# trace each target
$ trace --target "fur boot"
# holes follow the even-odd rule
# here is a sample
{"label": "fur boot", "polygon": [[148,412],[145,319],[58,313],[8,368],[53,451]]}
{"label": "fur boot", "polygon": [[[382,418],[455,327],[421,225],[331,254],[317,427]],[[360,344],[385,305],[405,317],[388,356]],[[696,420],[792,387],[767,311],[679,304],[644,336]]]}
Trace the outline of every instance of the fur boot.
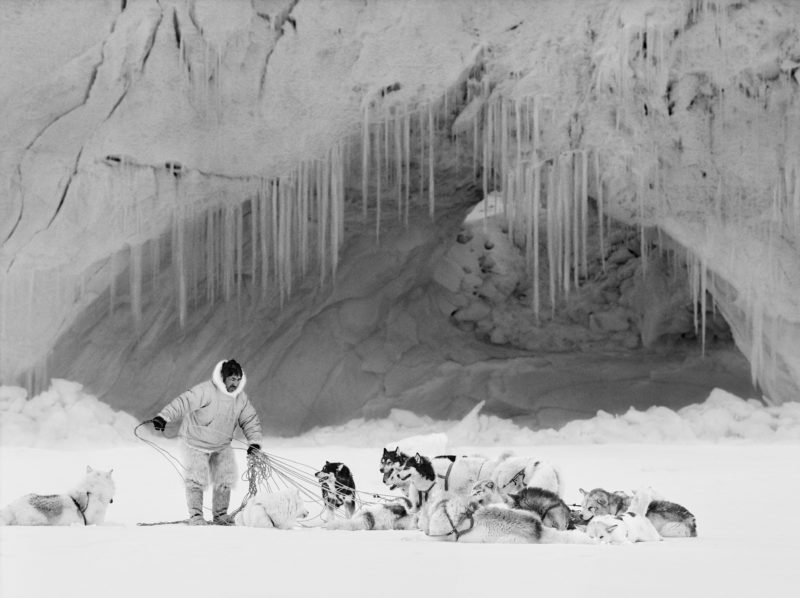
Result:
{"label": "fur boot", "polygon": [[186,499],[189,516],[189,525],[205,525],[206,522],[203,516],[203,488],[195,484],[186,484]]}
{"label": "fur boot", "polygon": [[217,525],[230,525],[234,523],[227,513],[230,499],[231,487],[226,485],[220,486],[215,486],[213,490],[212,503],[213,523]]}

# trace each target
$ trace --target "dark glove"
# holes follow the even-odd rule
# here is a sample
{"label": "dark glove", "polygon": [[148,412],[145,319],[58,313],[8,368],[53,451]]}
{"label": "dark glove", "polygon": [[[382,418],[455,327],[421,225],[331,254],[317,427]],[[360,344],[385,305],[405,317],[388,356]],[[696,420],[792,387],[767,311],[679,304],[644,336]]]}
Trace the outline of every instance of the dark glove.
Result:
{"label": "dark glove", "polygon": [[255,443],[248,445],[247,453],[248,455],[252,455],[258,451],[260,451],[261,447],[259,444]]}
{"label": "dark glove", "polygon": [[153,426],[155,430],[163,432],[165,428],[167,422],[162,416],[157,416],[152,419]]}

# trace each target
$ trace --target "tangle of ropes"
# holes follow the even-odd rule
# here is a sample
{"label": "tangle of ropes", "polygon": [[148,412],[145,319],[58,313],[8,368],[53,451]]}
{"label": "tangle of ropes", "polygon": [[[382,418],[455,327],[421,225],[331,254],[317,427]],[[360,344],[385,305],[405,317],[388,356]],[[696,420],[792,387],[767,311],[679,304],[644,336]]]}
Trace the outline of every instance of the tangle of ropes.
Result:
{"label": "tangle of ropes", "polygon": [[[259,450],[254,450],[247,453],[247,466],[240,479],[247,482],[248,489],[239,507],[228,515],[227,519],[232,522],[237,514],[246,507],[248,501],[260,492],[276,492],[284,489],[297,488],[303,499],[320,505],[320,511],[316,516],[305,518],[306,522],[320,518],[326,509],[326,504],[322,497],[323,482],[316,475],[318,470],[311,466],[297,461]],[[139,434],[139,428],[153,421],[147,420],[134,427],[134,435],[164,457],[184,481],[184,474],[187,470],[180,460],[163,447]],[[397,500],[399,496],[355,490],[353,492],[357,507],[380,502],[389,502]],[[343,500],[351,495],[346,491],[342,492],[332,483],[324,486],[330,496],[334,496]],[[140,526],[186,523],[186,519],[181,520],[151,523],[139,523]],[[227,438],[231,442],[241,443],[242,447],[232,447],[236,450],[246,450],[249,445],[235,438]],[[337,510],[333,510],[334,517],[345,517]]]}

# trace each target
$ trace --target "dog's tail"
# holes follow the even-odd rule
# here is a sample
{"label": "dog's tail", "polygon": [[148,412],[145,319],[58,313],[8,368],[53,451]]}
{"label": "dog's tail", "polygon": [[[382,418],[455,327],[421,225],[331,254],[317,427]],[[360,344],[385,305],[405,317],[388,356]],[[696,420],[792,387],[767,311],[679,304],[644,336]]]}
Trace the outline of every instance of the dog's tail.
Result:
{"label": "dog's tail", "polygon": [[374,515],[367,511],[357,514],[353,517],[348,519],[333,519],[325,523],[325,528],[332,530],[346,530],[351,531],[366,530],[370,530],[374,529],[375,525]]}
{"label": "dog's tail", "polygon": [[578,530],[559,530],[544,526],[542,532],[540,542],[550,544],[560,543],[575,544],[596,544],[596,540],[590,537],[582,531]]}

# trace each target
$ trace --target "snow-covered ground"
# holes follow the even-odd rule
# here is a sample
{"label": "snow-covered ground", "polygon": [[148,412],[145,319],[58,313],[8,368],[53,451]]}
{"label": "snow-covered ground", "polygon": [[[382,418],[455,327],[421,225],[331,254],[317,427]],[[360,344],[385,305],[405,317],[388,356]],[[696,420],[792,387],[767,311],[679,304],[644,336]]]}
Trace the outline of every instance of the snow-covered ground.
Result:
{"label": "snow-covered ground", "polygon": [[[551,593],[561,596],[790,596],[800,584],[800,524],[790,503],[800,490],[800,404],[768,407],[715,390],[705,402],[675,411],[660,407],[616,417],[605,414],[555,430],[533,432],[475,411],[460,421],[437,422],[396,410],[388,420],[351,422],[345,426],[314,430],[299,438],[267,438],[263,446],[268,453],[319,469],[326,460],[347,462],[361,491],[386,493],[377,468],[383,447],[395,444],[432,452],[479,453],[493,458],[509,448],[517,455],[533,455],[557,463],[566,477],[566,502],[579,502],[579,488],[632,489],[648,483],[669,499],[684,505],[697,516],[699,537],[625,546],[587,545],[492,545],[440,543],[419,532],[365,531],[330,531],[316,527],[320,505],[309,501],[309,525],[287,531],[246,528],[166,526],[140,527],[135,524],[185,518],[183,487],[177,472],[160,453],[131,435],[136,422],[128,415],[111,412],[75,384],[56,381],[48,392],[28,401],[18,389],[1,387],[0,506],[27,492],[50,494],[69,490],[83,475],[86,465],[113,472],[117,492],[104,526],[57,528],[4,526],[0,531],[0,594],[5,598],[63,595],[84,597],[165,596],[317,596],[331,593],[350,596],[501,596]],[[142,436],[177,455],[177,441],[147,431]],[[242,482],[233,494],[232,507],[245,495],[247,484]],[[245,464],[244,443],[236,441],[240,466]]]}

